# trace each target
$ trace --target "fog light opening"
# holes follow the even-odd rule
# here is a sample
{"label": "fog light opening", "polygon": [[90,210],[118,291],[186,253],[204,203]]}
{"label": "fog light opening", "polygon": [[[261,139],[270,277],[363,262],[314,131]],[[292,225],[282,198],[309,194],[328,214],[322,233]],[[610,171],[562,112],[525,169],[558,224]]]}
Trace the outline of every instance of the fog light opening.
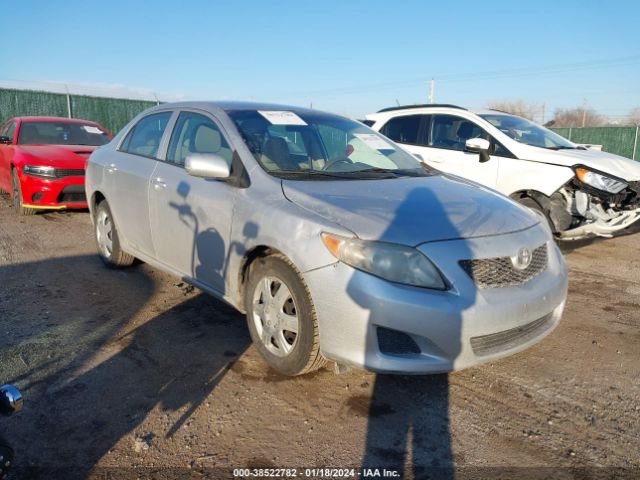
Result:
{"label": "fog light opening", "polygon": [[411,336],[402,332],[382,327],[377,327],[378,346],[382,354],[401,356],[412,355],[418,355],[422,352],[418,345]]}

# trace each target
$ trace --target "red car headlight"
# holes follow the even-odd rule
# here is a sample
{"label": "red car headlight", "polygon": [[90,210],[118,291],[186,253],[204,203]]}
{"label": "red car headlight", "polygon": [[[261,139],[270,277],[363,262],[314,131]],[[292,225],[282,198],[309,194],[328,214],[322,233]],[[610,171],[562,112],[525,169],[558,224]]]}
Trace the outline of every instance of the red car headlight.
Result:
{"label": "red car headlight", "polygon": [[41,177],[55,178],[56,176],[55,167],[45,166],[26,165],[22,168],[22,172],[29,175]]}

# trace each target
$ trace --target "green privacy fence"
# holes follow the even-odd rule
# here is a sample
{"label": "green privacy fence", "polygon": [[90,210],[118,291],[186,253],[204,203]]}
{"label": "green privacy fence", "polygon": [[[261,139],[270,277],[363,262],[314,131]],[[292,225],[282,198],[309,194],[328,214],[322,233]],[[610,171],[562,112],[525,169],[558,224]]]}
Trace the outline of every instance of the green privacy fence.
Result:
{"label": "green privacy fence", "polygon": [[114,135],[136,115],[147,108],[154,106],[157,102],[149,101],[111,98],[46,92],[40,91],[9,89],[0,89],[0,123],[14,116],[35,115],[69,117],[78,118],[95,121],[103,125]]}
{"label": "green privacy fence", "polygon": [[[0,123],[13,116],[34,115],[41,115],[80,118],[98,122],[115,134],[136,115],[147,108],[154,106],[157,102],[150,101],[112,98],[29,90],[0,88]],[[553,128],[555,132],[576,143],[603,145],[603,150],[640,161],[640,129],[636,126],[625,127]],[[335,139],[338,144],[343,139]]]}
{"label": "green privacy fence", "polygon": [[627,126],[623,127],[594,127],[572,128],[552,128],[553,131],[575,143],[602,145],[602,150],[636,160],[640,160],[640,140],[639,136],[640,130],[639,126]]}

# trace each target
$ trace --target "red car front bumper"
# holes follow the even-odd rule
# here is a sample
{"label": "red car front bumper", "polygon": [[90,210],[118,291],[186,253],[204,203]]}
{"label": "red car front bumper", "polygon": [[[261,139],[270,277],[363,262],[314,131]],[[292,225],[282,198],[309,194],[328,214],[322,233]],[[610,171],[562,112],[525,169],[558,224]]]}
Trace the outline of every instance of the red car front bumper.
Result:
{"label": "red car front bumper", "polygon": [[44,178],[21,173],[19,177],[20,179],[23,201],[23,207],[27,208],[42,209],[83,209],[88,208],[85,191],[85,180],[84,176],[68,176],[60,178]]}

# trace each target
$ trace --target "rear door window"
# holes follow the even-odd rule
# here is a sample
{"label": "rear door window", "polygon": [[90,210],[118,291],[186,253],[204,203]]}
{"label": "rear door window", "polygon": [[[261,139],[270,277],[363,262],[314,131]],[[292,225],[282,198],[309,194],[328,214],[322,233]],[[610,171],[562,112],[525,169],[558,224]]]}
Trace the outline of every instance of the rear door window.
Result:
{"label": "rear door window", "polygon": [[423,145],[424,143],[421,137],[421,127],[423,119],[429,116],[421,115],[408,115],[404,116],[401,116],[390,119],[379,131],[390,139],[399,143],[415,145]]}
{"label": "rear door window", "polygon": [[149,115],[141,119],[129,133],[122,144],[121,150],[133,154],[153,158],[157,157],[160,144],[167,124],[173,112],[168,111]]}

